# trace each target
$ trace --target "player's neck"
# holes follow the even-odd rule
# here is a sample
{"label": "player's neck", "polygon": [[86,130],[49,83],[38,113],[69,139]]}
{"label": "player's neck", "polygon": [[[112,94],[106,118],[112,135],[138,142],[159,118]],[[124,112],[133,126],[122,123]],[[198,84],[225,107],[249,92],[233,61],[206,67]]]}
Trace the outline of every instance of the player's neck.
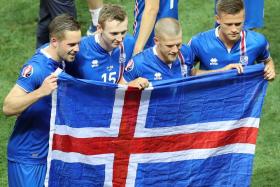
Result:
{"label": "player's neck", "polygon": [[168,65],[171,64],[172,64],[172,62],[165,59],[161,52],[158,48],[157,46],[156,49],[156,54],[161,61]]}
{"label": "player's neck", "polygon": [[232,48],[237,41],[233,40],[229,40],[219,29],[219,37],[226,47],[228,49],[232,49]]}
{"label": "player's neck", "polygon": [[60,62],[61,60],[57,54],[56,49],[50,45],[49,46],[43,49],[50,57],[52,59],[55,61]]}
{"label": "player's neck", "polygon": [[111,52],[113,49],[113,47],[105,42],[104,38],[103,38],[101,33],[99,34],[98,35],[99,41],[99,45],[105,50],[108,52]]}

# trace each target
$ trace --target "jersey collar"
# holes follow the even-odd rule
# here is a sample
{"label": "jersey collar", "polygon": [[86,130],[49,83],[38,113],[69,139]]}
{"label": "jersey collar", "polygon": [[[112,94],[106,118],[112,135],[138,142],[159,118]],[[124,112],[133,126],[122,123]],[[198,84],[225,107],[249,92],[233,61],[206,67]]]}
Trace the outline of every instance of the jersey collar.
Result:
{"label": "jersey collar", "polygon": [[224,43],[219,36],[219,30],[220,26],[217,26],[215,29],[215,35],[218,40],[220,40],[221,43],[222,41],[222,43],[227,50],[229,54],[230,52],[233,48],[235,48],[236,45],[239,44],[242,39],[243,35],[242,37],[242,33],[245,33],[245,30],[243,30],[240,32],[240,36],[239,40],[235,42],[235,43],[231,49],[226,48],[225,44]]}
{"label": "jersey collar", "polygon": [[45,46],[45,47],[40,49],[40,53],[41,53],[48,58],[51,59],[51,55],[46,52],[45,49],[49,47],[49,45]]}
{"label": "jersey collar", "polygon": [[44,46],[41,48],[37,50],[39,50],[39,54],[40,53],[50,60],[52,62],[59,67],[63,69],[65,69],[65,64],[64,60],[60,62],[58,62],[53,59],[52,58],[50,54],[45,51],[47,50],[44,50],[50,46],[48,45]]}
{"label": "jersey collar", "polygon": [[108,51],[103,48],[100,44],[100,39],[99,38],[100,34],[98,33],[97,32],[94,36],[95,41],[98,45],[100,49],[101,48],[103,52],[105,52],[109,54],[111,56],[112,53],[114,49],[113,50],[108,52]]}
{"label": "jersey collar", "polygon": [[161,63],[167,66],[171,69],[173,64],[177,62],[177,59],[170,64],[167,64],[160,59],[156,50],[156,47],[158,46],[154,45],[152,49],[153,51],[153,53]]}

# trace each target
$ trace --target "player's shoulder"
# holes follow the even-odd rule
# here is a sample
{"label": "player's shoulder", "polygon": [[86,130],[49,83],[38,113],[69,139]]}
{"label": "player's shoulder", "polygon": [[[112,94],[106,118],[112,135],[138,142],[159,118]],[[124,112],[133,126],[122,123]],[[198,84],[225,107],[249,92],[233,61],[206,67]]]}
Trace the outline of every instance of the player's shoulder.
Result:
{"label": "player's shoulder", "polygon": [[204,41],[206,41],[212,39],[214,36],[215,38],[215,29],[211,29],[203,32],[200,32],[196,34],[193,36],[192,37],[188,44],[188,45],[195,44],[199,44],[203,42]]}
{"label": "player's shoulder", "polygon": [[216,31],[216,29],[212,29],[202,32],[200,32],[193,36],[193,38],[197,38],[198,39],[208,37],[214,36]]}
{"label": "player's shoulder", "polygon": [[125,38],[124,39],[124,44],[127,45],[134,45],[135,43],[135,38],[130,34],[126,34]]}
{"label": "player's shoulder", "polygon": [[25,78],[34,77],[39,77],[45,73],[43,73],[47,67],[47,58],[43,55],[39,53],[36,52],[31,58],[27,60],[25,64],[21,68],[19,77]]}
{"label": "player's shoulder", "polygon": [[146,48],[145,50],[133,56],[132,59],[134,62],[141,64],[142,61],[144,61],[145,55],[144,55],[146,52]]}
{"label": "player's shoulder", "polygon": [[152,59],[153,51],[153,47],[149,47],[151,48],[148,48],[139,53],[132,57],[133,62],[137,65],[135,66],[144,66],[147,64],[145,63],[150,63],[150,62]]}
{"label": "player's shoulder", "polygon": [[246,38],[248,42],[249,39],[249,41],[253,41],[257,43],[262,43],[267,41],[266,37],[261,33],[255,31],[249,30],[245,30],[246,34]]}
{"label": "player's shoulder", "polygon": [[87,36],[84,36],[82,37],[80,42],[82,43],[83,42],[87,43],[88,42],[91,40],[95,40],[95,36],[97,35],[91,35]]}
{"label": "player's shoulder", "polygon": [[190,52],[191,49],[189,45],[183,44],[182,45],[180,50],[182,53],[186,53]]}
{"label": "player's shoulder", "polygon": [[91,35],[89,36],[83,36],[81,39],[80,44],[80,48],[86,47],[86,46],[90,45],[90,44],[95,42],[95,37],[94,39],[95,35]]}
{"label": "player's shoulder", "polygon": [[28,59],[24,65],[24,66],[27,65],[31,65],[39,69],[43,69],[46,65],[47,66],[49,58],[42,52],[42,49],[38,49],[32,57]]}

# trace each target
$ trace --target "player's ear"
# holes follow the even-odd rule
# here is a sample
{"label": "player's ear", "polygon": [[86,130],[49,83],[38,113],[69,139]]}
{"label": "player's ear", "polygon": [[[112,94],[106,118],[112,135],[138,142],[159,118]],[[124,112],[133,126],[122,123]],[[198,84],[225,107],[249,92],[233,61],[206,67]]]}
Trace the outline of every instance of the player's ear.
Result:
{"label": "player's ear", "polygon": [[219,25],[220,23],[220,18],[216,13],[215,18],[216,21]]}
{"label": "player's ear", "polygon": [[51,37],[50,40],[50,44],[55,47],[59,46],[58,45],[58,39],[55,37]]}
{"label": "player's ear", "polygon": [[104,30],[103,29],[101,25],[99,24],[97,24],[96,29],[97,27],[97,32],[100,33]]}
{"label": "player's ear", "polygon": [[159,42],[159,41],[158,37],[155,36],[154,38],[154,42],[157,46]]}

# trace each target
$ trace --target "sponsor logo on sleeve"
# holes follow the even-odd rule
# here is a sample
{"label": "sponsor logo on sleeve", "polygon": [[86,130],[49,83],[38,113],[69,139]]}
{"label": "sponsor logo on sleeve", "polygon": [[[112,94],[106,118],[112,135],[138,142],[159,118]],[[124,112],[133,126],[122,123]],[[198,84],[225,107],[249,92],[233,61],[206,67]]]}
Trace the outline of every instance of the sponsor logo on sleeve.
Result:
{"label": "sponsor logo on sleeve", "polygon": [[21,76],[25,78],[30,77],[33,73],[33,67],[31,65],[27,65],[29,66],[24,67],[22,71]]}
{"label": "sponsor logo on sleeve", "polygon": [[134,68],[134,61],[132,60],[130,60],[127,65],[125,69],[125,71],[129,72],[130,71]]}

